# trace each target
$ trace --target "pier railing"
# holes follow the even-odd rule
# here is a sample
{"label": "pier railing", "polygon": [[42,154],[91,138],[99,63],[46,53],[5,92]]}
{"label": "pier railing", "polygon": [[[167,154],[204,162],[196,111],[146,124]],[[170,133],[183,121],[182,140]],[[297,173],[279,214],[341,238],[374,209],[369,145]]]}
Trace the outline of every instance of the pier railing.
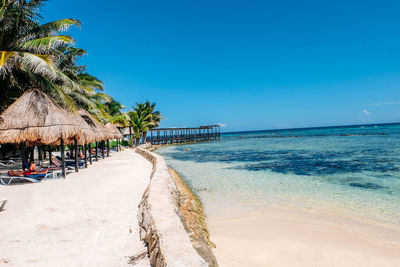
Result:
{"label": "pier railing", "polygon": [[146,141],[156,145],[159,144],[195,142],[218,140],[220,139],[220,125],[208,125],[206,126],[202,126],[195,128],[157,128],[149,130],[147,133]]}

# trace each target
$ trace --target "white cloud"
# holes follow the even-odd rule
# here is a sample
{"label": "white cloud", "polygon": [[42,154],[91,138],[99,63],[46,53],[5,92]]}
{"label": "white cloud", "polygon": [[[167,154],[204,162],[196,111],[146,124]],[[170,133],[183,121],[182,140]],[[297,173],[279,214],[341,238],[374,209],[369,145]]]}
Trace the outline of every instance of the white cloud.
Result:
{"label": "white cloud", "polygon": [[226,127],[226,124],[224,123],[219,122],[218,125],[221,127]]}
{"label": "white cloud", "polygon": [[368,110],[364,109],[362,112],[366,115],[368,115],[366,116],[370,115],[370,112]]}

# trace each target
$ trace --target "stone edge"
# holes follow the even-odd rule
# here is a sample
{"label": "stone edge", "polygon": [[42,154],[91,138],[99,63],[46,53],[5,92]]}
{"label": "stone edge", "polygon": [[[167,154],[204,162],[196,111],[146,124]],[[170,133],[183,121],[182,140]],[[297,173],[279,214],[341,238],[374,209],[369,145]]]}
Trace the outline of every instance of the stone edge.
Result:
{"label": "stone edge", "polygon": [[185,229],[182,222],[182,216],[179,210],[179,192],[169,172],[168,167],[164,159],[158,155],[147,150],[142,147],[137,147],[136,152],[151,162],[153,166],[149,184],[144,193],[139,207],[138,216],[140,237],[146,243],[151,264],[156,267],[161,266],[208,266],[205,260],[195,250]]}

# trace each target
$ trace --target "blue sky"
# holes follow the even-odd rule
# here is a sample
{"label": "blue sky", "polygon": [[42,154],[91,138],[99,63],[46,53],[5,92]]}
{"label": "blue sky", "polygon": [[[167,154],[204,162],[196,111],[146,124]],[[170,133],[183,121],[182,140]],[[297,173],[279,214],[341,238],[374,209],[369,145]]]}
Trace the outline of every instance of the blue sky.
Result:
{"label": "blue sky", "polygon": [[135,1],[49,0],[44,7],[44,21],[73,17],[82,21],[82,29],[69,31],[77,41],[76,45],[87,50],[89,54],[80,62],[88,67],[89,71],[105,82],[107,92],[128,107],[139,101],[150,100],[158,103],[158,107],[164,116],[163,127],[193,126],[218,123],[225,124],[224,131],[268,129],[400,121],[400,1],[269,1],[201,0]]}

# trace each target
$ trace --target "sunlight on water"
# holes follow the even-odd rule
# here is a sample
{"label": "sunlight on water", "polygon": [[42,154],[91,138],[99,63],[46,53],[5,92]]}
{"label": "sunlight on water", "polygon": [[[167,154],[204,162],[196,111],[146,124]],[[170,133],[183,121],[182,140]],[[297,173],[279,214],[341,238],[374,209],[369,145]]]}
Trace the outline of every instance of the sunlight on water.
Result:
{"label": "sunlight on water", "polygon": [[270,205],[282,205],[298,207],[303,209],[320,211],[400,226],[400,213],[398,209],[400,203],[400,125],[380,125],[375,126],[274,131],[229,134],[222,136],[221,141],[196,144],[163,147],[155,151],[166,158],[168,164],[179,172],[204,203],[208,216],[221,217],[237,212],[253,212]]}

